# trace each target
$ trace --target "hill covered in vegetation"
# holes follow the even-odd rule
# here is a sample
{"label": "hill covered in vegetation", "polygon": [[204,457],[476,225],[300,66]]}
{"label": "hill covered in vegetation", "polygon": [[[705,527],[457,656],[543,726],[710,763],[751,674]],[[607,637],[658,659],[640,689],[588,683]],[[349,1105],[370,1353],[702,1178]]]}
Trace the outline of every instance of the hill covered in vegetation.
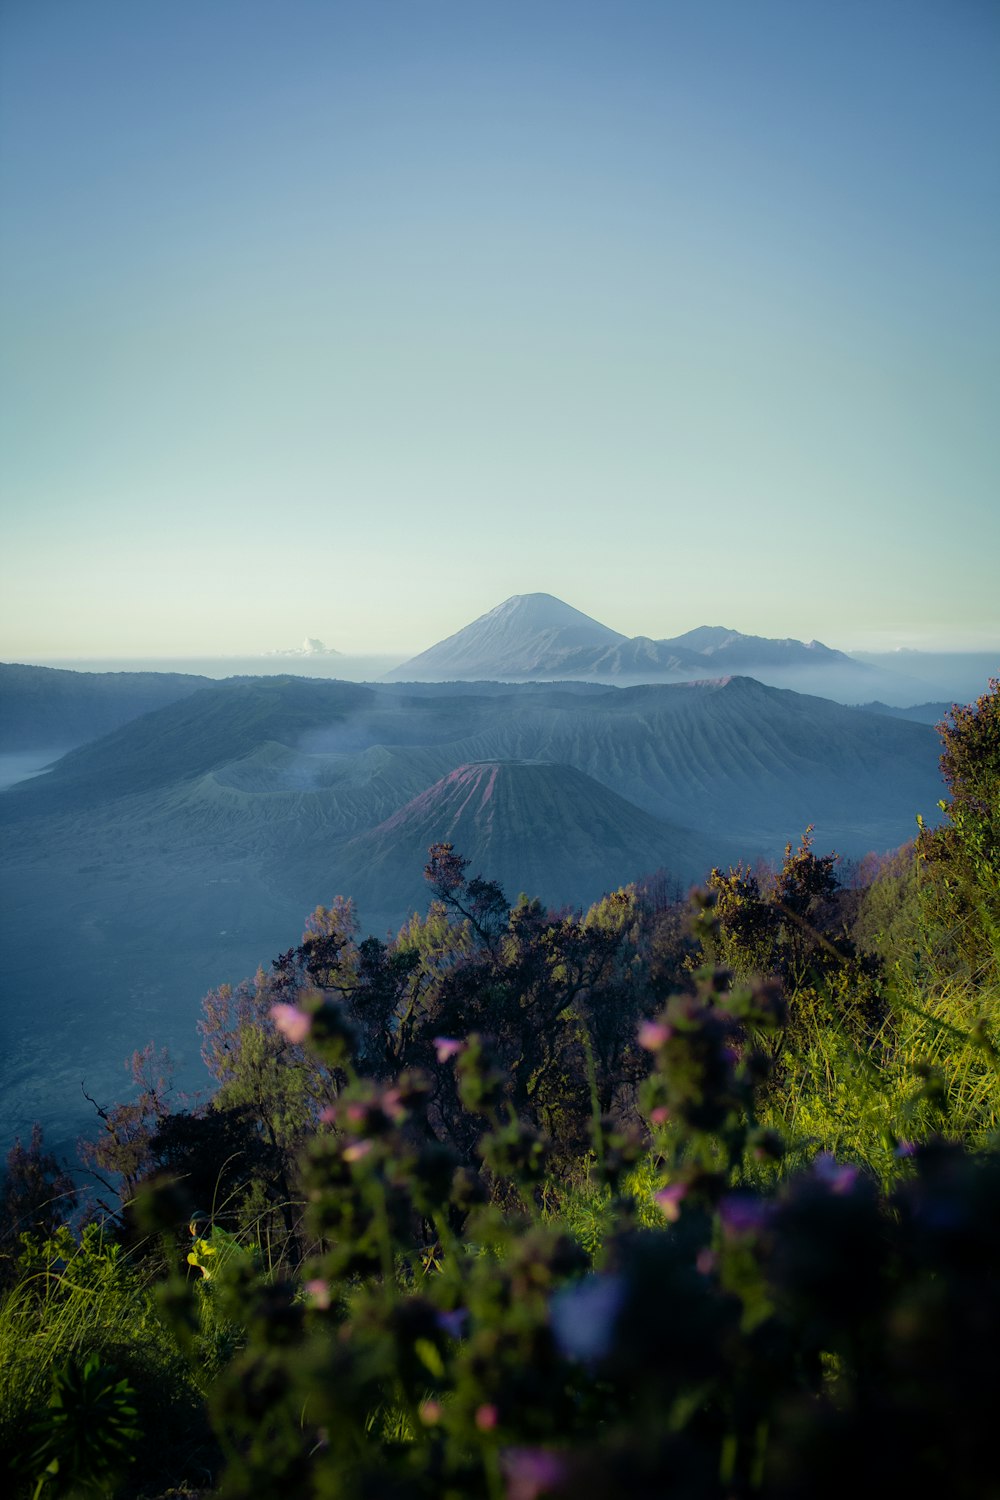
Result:
{"label": "hill covered in vegetation", "polygon": [[[943,729],[946,819],[847,888],[807,833],[773,871],[717,867],[686,909],[658,884],[614,890],[584,912],[557,912],[479,876],[447,840],[427,851],[428,905],[388,941],[363,936],[349,900],[314,910],[301,937],[245,983],[208,992],[199,1031],[214,1093],[195,1108],[173,1093],[167,1060],[151,1046],[133,1059],[134,1097],[100,1109],[86,1157],[99,1200],[85,1229],[69,1227],[77,1189],[38,1132],[9,1153],[3,1192],[8,1229],[0,1248],[0,1449],[19,1495],[202,1493],[478,1500],[677,1493],[712,1500],[841,1496],[849,1486],[973,1497],[994,1492],[991,1354],[1000,1319],[996,1242],[1000,1224],[1000,683]],[[482,810],[495,767],[466,768],[444,792]]]}

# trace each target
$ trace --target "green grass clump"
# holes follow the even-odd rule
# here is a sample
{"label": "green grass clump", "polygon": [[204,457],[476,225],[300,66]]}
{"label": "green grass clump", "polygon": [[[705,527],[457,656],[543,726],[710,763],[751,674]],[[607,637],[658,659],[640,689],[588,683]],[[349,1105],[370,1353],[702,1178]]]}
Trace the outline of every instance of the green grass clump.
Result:
{"label": "green grass clump", "polygon": [[207,1477],[216,1461],[212,1439],[203,1415],[202,1399],[189,1367],[159,1315],[153,1289],[159,1269],[151,1259],[141,1263],[129,1257],[94,1224],[77,1240],[64,1225],[49,1241],[25,1236],[17,1281],[0,1298],[0,1461],[15,1475],[16,1493],[32,1494],[43,1477],[42,1494],[62,1494],[67,1472],[45,1476],[39,1453],[50,1461],[41,1438],[52,1426],[51,1397],[68,1381],[67,1407],[72,1399],[73,1373],[81,1374],[90,1363],[113,1383],[125,1381],[134,1415],[127,1426],[138,1434],[118,1456],[131,1488],[187,1472]]}
{"label": "green grass clump", "polygon": [[781,1132],[786,1142],[786,1168],[801,1164],[820,1150],[865,1164],[886,1186],[900,1176],[911,1144],[939,1135],[978,1150],[995,1148],[1000,1127],[1000,1065],[989,1018],[998,1015],[1000,985],[977,986],[957,978],[922,990],[909,985],[891,990],[887,1015],[864,1041],[846,1034],[833,1007],[820,1008],[782,1057],[780,1082],[764,1097],[761,1120]]}

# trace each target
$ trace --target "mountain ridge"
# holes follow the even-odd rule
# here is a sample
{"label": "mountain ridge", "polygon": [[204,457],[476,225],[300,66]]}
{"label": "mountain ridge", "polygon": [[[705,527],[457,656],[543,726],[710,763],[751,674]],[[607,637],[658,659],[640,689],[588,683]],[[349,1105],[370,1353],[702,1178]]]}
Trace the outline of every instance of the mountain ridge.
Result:
{"label": "mountain ridge", "polygon": [[675,680],[693,671],[707,675],[717,666],[724,672],[759,666],[782,668],[850,667],[865,672],[852,658],[815,640],[805,643],[792,638],[776,639],[747,635],[723,626],[700,626],[675,637],[657,639],[644,635],[628,638],[550,594],[513,595],[481,617],[387,673],[385,681],[465,679],[490,676],[509,679],[574,677],[626,678],[649,673]]}

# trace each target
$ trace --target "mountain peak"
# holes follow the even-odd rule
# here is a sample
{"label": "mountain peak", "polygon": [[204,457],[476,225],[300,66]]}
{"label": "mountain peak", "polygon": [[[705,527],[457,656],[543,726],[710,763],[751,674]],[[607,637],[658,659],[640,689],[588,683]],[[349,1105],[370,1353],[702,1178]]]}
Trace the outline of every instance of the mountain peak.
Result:
{"label": "mountain peak", "polygon": [[533,592],[524,594],[518,594],[508,597],[487,614],[537,612],[546,611],[580,613],[571,606],[562,601],[558,597],[545,592]]}
{"label": "mountain peak", "polygon": [[546,629],[575,629],[596,635],[602,640],[624,640],[624,635],[606,626],[555,596],[541,591],[510,596],[457,634],[461,635],[490,621],[518,621],[523,624]]}
{"label": "mountain peak", "polygon": [[447,680],[451,678],[522,678],[537,673],[548,677],[563,670],[571,674],[577,656],[620,643],[627,638],[548,593],[535,593],[512,596],[461,630],[395,669],[389,676],[398,680]]}
{"label": "mountain peak", "polygon": [[729,627],[701,625],[674,637],[661,640],[658,645],[685,649],[701,653],[706,653],[741,637],[741,633]]}

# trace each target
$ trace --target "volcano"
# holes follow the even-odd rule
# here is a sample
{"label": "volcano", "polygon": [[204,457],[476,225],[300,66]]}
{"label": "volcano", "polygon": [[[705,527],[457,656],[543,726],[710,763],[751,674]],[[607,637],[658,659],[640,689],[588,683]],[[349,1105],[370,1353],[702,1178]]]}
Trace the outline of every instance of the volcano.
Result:
{"label": "volcano", "polygon": [[365,905],[374,909],[423,906],[428,894],[420,876],[431,844],[448,841],[471,863],[469,873],[500,882],[511,901],[523,890],[555,907],[587,905],[607,891],[661,869],[685,885],[705,875],[711,861],[707,845],[693,833],[657,819],[572,766],[545,761],[486,760],[459,765],[373,829],[350,842],[341,861],[352,873],[348,886]]}

